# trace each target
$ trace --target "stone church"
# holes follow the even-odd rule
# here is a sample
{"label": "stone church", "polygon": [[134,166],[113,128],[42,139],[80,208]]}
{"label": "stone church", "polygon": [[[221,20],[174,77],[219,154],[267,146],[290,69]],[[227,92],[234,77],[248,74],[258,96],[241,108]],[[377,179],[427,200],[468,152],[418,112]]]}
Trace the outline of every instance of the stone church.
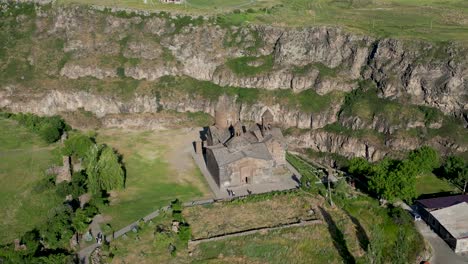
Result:
{"label": "stone church", "polygon": [[240,108],[226,96],[222,96],[218,101],[215,111],[215,125],[208,128],[207,134],[206,159],[207,167],[215,181],[220,188],[235,187],[247,184],[255,184],[271,182],[276,182],[280,180],[279,176],[287,172],[285,155],[286,145],[281,131],[278,127],[273,127],[274,117],[270,110],[266,109],[261,117],[260,123],[241,123],[239,116]]}

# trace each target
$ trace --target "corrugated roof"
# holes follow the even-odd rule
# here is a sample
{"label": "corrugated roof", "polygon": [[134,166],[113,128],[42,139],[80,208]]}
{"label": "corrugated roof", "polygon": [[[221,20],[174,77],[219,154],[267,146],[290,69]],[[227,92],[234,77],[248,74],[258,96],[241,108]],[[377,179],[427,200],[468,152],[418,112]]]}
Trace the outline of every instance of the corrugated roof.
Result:
{"label": "corrugated roof", "polygon": [[450,196],[434,198],[425,199],[417,200],[417,202],[418,202],[428,209],[436,209],[448,207],[457,204],[464,202],[468,202],[468,195],[457,195],[453,196]]}
{"label": "corrugated roof", "polygon": [[431,213],[446,230],[455,238],[459,239],[468,237],[468,203],[463,202],[452,206],[445,208],[433,211]]}

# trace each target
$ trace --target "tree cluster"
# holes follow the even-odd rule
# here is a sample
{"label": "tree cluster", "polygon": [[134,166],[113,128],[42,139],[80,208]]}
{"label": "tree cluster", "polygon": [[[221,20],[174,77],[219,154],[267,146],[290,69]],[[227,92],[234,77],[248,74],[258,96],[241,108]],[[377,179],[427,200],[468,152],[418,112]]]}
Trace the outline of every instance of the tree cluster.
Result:
{"label": "tree cluster", "polygon": [[442,168],[442,173],[444,177],[451,181],[455,184],[461,187],[464,193],[466,193],[468,184],[468,162],[464,159],[460,157],[456,156],[449,156],[446,160]]}
{"label": "tree cluster", "polygon": [[379,197],[389,201],[393,201],[397,199],[401,199],[407,201],[412,201],[416,196],[416,177],[421,174],[431,172],[440,165],[438,152],[429,147],[425,146],[410,152],[407,158],[403,160],[394,160],[386,158],[376,164],[372,164],[362,158],[355,158],[351,160],[348,170],[350,173],[367,181],[369,190],[374,193]]}
{"label": "tree cluster", "polygon": [[48,143],[52,143],[58,141],[61,137],[64,132],[69,130],[70,128],[60,116],[42,117],[33,114],[27,113],[26,114],[22,113],[15,114],[11,113],[2,113],[1,116],[18,121],[18,123],[24,126],[33,132],[37,134],[44,140]]}
{"label": "tree cluster", "polygon": [[[62,151],[63,155],[70,155],[75,160],[80,160],[83,166],[83,170],[73,173],[71,182],[62,182],[56,185],[54,177],[44,178],[33,191],[42,192],[48,189],[54,189],[57,196],[66,201],[58,205],[49,214],[47,220],[43,224],[24,234],[20,240],[20,244],[25,246],[26,250],[16,250],[14,243],[0,245],[0,263],[76,263],[69,244],[74,233],[78,237],[86,231],[93,218],[98,212],[98,208],[101,204],[106,203],[106,192],[113,189],[123,188],[125,175],[120,156],[111,148],[105,145],[96,144],[93,138],[87,136],[74,131],[65,142]],[[36,127],[49,126],[65,131],[66,123],[61,124],[61,119],[54,118],[50,119],[43,119],[30,115],[19,114],[14,117],[31,129]],[[80,204],[79,196],[87,192],[92,192],[92,199],[87,205]],[[69,195],[73,196],[71,200],[64,198]]]}

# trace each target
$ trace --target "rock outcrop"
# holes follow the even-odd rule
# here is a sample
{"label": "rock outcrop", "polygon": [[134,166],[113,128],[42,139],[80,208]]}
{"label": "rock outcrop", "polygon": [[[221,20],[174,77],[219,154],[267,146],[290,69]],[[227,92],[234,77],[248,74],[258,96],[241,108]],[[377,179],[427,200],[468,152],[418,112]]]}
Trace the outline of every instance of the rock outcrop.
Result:
{"label": "rock outcrop", "polygon": [[[265,110],[269,109],[275,117],[275,121],[285,128],[293,127],[307,130],[303,133],[289,137],[291,145],[301,148],[311,148],[316,151],[337,153],[347,157],[358,156],[373,160],[428,144],[448,152],[466,152],[467,147],[448,138],[437,136],[426,140],[416,137],[397,137],[392,135],[401,130],[439,128],[443,120],[432,120],[429,124],[425,118],[401,118],[397,115],[392,119],[370,113],[366,121],[358,115],[342,115],[346,94],[361,87],[364,81],[376,86],[380,98],[391,99],[402,105],[414,104],[435,107],[447,115],[455,116],[468,124],[468,48],[457,43],[437,44],[420,41],[381,39],[347,32],[335,27],[285,28],[264,25],[234,26],[217,25],[213,20],[194,18],[190,21],[173,16],[143,12],[139,14],[118,14],[94,8],[55,6],[51,8],[37,8],[35,17],[20,16],[22,33],[32,23],[29,42],[21,42],[22,53],[16,47],[4,49],[6,61],[0,63],[0,70],[12,64],[25,64],[25,69],[34,68],[35,82],[22,75],[0,84],[0,107],[15,112],[30,112],[42,115],[50,115],[83,109],[96,115],[105,126],[124,127],[140,127],[143,123],[151,130],[165,127],[178,120],[161,118],[150,121],[143,114],[172,110],[179,112],[204,112],[214,116],[215,100],[188,92],[180,87],[166,87],[166,91],[174,91],[175,96],[163,96],[149,92],[163,76],[185,76],[223,86],[270,90],[292,90],[287,96],[302,95],[310,90],[324,97],[340,94],[317,111],[307,110],[296,105],[283,104],[272,100],[240,101],[240,119],[258,121]],[[328,132],[322,128],[335,122],[350,130],[374,130],[387,136],[381,143],[358,137]],[[125,99],[117,95],[117,91],[129,90]],[[130,89],[128,84],[145,82],[139,87]]]}
{"label": "rock outcrop", "polygon": [[[370,80],[378,86],[381,96],[421,105],[435,107],[447,114],[466,116],[468,87],[468,48],[457,44],[435,44],[423,42],[376,38],[346,32],[338,28],[320,27],[297,29],[255,25],[243,27],[222,27],[207,21],[176,26],[177,17],[166,17],[153,14],[133,15],[122,17],[96,10],[77,7],[59,7],[41,11],[35,20],[37,29],[34,38],[38,40],[46,38],[64,38],[63,52],[72,54],[60,70],[60,75],[73,79],[82,77],[115,78],[119,67],[122,75],[139,80],[154,80],[165,75],[185,75],[200,80],[210,81],[223,86],[233,86],[250,88],[303,90],[312,89],[322,94],[334,91],[347,92],[358,87],[358,80]],[[232,70],[227,62],[234,58],[272,56],[273,65],[266,70],[254,75],[245,76]]]}

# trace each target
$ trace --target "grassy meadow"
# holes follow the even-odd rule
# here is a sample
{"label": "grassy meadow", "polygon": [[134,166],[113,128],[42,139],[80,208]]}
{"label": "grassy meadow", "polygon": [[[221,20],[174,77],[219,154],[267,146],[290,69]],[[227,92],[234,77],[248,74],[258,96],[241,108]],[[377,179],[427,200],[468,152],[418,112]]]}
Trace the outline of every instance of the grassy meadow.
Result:
{"label": "grassy meadow", "polygon": [[122,155],[126,171],[126,181],[124,190],[111,192],[111,205],[101,209],[104,215],[114,229],[119,229],[145,216],[155,210],[167,205],[176,198],[185,201],[210,197],[211,193],[201,173],[195,165],[188,151],[197,131],[172,130],[162,131],[131,131],[119,129],[98,130],[97,141],[113,147]]}
{"label": "grassy meadow", "polygon": [[0,235],[0,243],[12,242],[13,239],[18,238],[25,232],[35,227],[44,222],[47,217],[48,211],[60,203],[53,189],[41,190],[40,185],[46,178],[45,171],[57,158],[54,146],[46,143],[35,134],[11,120],[0,118],[0,201]]}
{"label": "grassy meadow", "polygon": [[416,188],[417,196],[434,194],[438,193],[459,192],[458,188],[456,187],[448,181],[444,179],[438,177],[431,173],[429,174],[419,175],[416,180]]}
{"label": "grassy meadow", "polygon": [[231,1],[225,0],[187,0],[186,4],[179,5],[163,4],[156,0],[138,0],[102,0],[98,2],[91,0],[59,0],[58,4],[68,4],[72,3],[85,4],[95,4],[113,7],[131,8],[155,11],[169,11],[187,14],[204,15],[215,15],[221,24],[246,24],[250,23],[271,24],[283,26],[339,26],[351,31],[382,37],[392,37],[414,39],[423,39],[432,41],[443,42],[452,40],[464,42],[468,40],[468,2],[461,0],[448,0],[444,1],[430,0],[235,0]]}

